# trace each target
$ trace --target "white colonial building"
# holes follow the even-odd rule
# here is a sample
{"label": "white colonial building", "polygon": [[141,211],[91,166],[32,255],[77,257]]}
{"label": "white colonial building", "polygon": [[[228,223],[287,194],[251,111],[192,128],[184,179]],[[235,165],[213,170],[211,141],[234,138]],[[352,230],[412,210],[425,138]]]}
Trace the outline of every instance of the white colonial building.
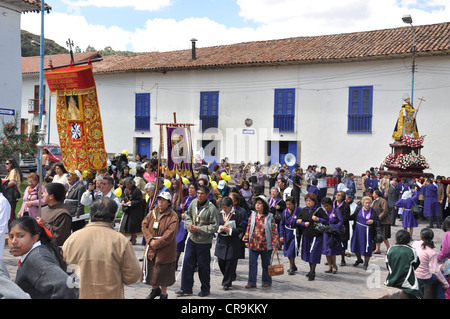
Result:
{"label": "white colonial building", "polygon": [[[1,41],[0,52],[0,116],[2,116],[4,122],[9,122],[14,120],[14,116],[19,114],[22,108],[21,101],[22,90],[21,61],[21,35],[20,31],[21,13],[40,12],[41,1],[31,0],[0,0],[0,37]],[[3,128],[1,120],[0,122],[0,130]],[[52,9],[46,5],[46,10]]]}
{"label": "white colonial building", "polygon": [[[116,153],[126,149],[131,153],[150,153],[158,150],[160,139],[159,123],[174,122],[174,112],[178,123],[193,123],[192,134],[194,151],[204,147],[207,161],[218,161],[227,156],[231,163],[250,162],[283,162],[286,153],[292,153],[303,168],[310,164],[327,166],[331,172],[338,166],[359,175],[371,167],[378,167],[391,150],[392,135],[405,93],[411,96],[412,78],[412,29],[408,27],[401,28],[312,37],[304,37],[244,43],[179,51],[147,53],[129,57],[115,56],[103,57],[103,61],[94,64],[94,68],[107,152]],[[450,23],[415,26],[416,38],[414,96],[413,105],[418,109],[420,98],[424,98],[419,110],[417,120],[420,135],[426,135],[422,153],[431,165],[429,172],[439,175],[450,176],[449,154],[450,136],[446,125],[450,119],[450,103],[446,94],[450,87]],[[38,81],[37,68],[30,66],[23,69],[22,114],[26,114],[29,100]],[[53,107],[50,113],[50,140],[58,143]],[[87,58],[75,56],[75,62]],[[50,105],[57,105],[53,97]]]}

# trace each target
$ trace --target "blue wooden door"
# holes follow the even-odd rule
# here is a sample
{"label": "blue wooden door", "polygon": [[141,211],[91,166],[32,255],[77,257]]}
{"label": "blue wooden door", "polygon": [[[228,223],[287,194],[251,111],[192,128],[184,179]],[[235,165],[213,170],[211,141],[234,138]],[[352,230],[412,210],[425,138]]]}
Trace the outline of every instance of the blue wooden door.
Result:
{"label": "blue wooden door", "polygon": [[149,158],[150,158],[151,152],[150,153],[151,147],[150,138],[138,138],[137,141],[137,154],[138,152],[141,156],[145,155]]}

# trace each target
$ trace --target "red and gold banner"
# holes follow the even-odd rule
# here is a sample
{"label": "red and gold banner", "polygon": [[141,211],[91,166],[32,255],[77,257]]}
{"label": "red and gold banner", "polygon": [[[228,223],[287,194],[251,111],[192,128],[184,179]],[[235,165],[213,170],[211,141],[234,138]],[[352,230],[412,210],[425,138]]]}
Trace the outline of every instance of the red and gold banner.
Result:
{"label": "red and gold banner", "polygon": [[95,82],[92,70],[92,65],[78,67],[71,66],[48,71],[45,75],[50,91],[55,92],[57,97],[56,118],[62,156],[64,166],[70,172],[86,170],[97,170],[107,168],[107,154],[105,150],[101,117],[97,97]]}

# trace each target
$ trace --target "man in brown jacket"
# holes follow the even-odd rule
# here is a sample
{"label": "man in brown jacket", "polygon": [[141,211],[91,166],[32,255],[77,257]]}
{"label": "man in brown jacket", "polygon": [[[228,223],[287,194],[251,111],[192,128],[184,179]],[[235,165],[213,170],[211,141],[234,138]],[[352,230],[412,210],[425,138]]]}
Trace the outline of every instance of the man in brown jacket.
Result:
{"label": "man in brown jacket", "polygon": [[113,199],[106,197],[95,200],[91,207],[91,222],[82,229],[74,233],[67,239],[62,248],[63,256],[69,268],[74,269],[75,273],[79,277],[80,299],[124,299],[124,284],[128,285],[136,283],[139,279],[140,273],[140,265],[130,241],[122,234],[113,229],[112,223],[115,217],[118,207],[116,203]]}
{"label": "man in brown jacket", "polygon": [[[383,241],[386,246],[386,251],[390,249],[389,240],[388,240],[391,236],[391,217],[389,208],[386,199],[382,195],[381,190],[375,190],[372,195],[374,200],[372,204],[372,208],[378,213],[380,221],[380,227],[383,238]],[[380,249],[381,243],[376,243],[376,248],[373,254],[381,254]]]}

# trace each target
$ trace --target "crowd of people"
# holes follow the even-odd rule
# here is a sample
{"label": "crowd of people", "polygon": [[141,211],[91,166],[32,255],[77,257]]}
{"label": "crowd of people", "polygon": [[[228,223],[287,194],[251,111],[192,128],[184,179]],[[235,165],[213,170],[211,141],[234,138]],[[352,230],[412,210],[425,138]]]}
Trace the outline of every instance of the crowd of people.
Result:
{"label": "crowd of people", "polygon": [[[177,296],[193,295],[194,274],[197,272],[201,285],[199,296],[209,296],[211,287],[211,253],[216,258],[223,277],[222,286],[224,290],[233,289],[238,261],[248,257],[248,278],[245,289],[257,288],[258,282],[258,260],[261,259],[261,287],[271,286],[272,280],[267,267],[279,252],[289,260],[288,276],[298,273],[297,257],[309,265],[307,280],[315,280],[317,266],[325,255],[328,274],[338,274],[338,267],[346,266],[346,257],[353,253],[357,257],[352,266],[367,269],[373,254],[381,254],[384,245],[389,274],[385,284],[402,289],[413,296],[423,297],[424,284],[436,284],[439,288],[435,298],[448,298],[448,276],[436,274],[439,263],[450,257],[450,221],[448,204],[450,200],[450,188],[442,183],[442,177],[400,181],[389,172],[370,168],[362,177],[362,197],[357,196],[358,189],[354,174],[338,168],[330,175],[326,167],[311,165],[304,171],[296,164],[292,170],[284,163],[278,170],[264,170],[258,162],[252,165],[241,163],[234,171],[226,158],[213,166],[198,164],[190,176],[167,175],[155,151],[151,158],[133,157],[118,153],[105,170],[67,173],[62,162],[46,168],[42,183],[36,173],[28,173],[26,190],[21,195],[18,189],[24,176],[13,159],[6,161],[8,174],[2,182],[0,197],[0,236],[7,234],[10,252],[20,259],[15,282],[7,281],[0,293],[19,298],[124,298],[124,286],[139,280],[152,287],[147,299],[168,299],[167,289],[180,278],[180,289],[176,291]],[[429,220],[427,231],[420,234],[420,243],[409,244],[420,217]],[[445,231],[441,252],[436,253],[433,241],[433,224]],[[390,247],[391,228],[398,221],[402,222],[403,231],[396,234],[396,244]],[[144,245],[144,255],[140,260],[135,254],[133,245]],[[0,267],[0,280],[6,280],[4,267]],[[402,268],[396,260],[412,260]],[[137,235],[143,233],[142,242],[137,242]],[[22,198],[22,205],[16,209],[18,198]]]}

